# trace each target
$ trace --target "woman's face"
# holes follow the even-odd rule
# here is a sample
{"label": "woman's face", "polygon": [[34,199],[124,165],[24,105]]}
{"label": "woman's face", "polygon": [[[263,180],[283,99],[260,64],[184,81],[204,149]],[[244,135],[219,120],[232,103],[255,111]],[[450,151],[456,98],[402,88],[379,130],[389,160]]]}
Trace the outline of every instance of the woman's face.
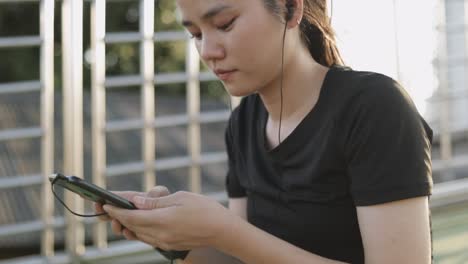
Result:
{"label": "woman's face", "polygon": [[244,96],[255,92],[269,85],[278,77],[280,72],[282,33],[284,25],[278,17],[270,13],[265,7],[262,0],[176,0],[182,15],[182,23],[195,39],[196,46],[203,61],[218,77],[223,82],[229,93],[235,96]]}

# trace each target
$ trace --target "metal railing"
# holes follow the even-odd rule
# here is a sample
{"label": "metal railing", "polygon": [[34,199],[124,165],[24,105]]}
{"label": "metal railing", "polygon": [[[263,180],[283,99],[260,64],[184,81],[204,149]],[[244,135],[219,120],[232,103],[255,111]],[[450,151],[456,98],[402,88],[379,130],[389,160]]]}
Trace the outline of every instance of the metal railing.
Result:
{"label": "metal railing", "polygon": [[[9,177],[5,179],[0,179],[0,189],[3,189],[42,184],[42,200],[41,198],[42,213],[41,220],[0,227],[0,236],[4,236],[14,234],[18,234],[31,231],[42,230],[41,254],[44,256],[49,256],[53,254],[53,200],[48,188],[48,177],[53,171],[53,138],[54,134],[53,117],[54,110],[53,106],[54,90],[54,83],[53,79],[54,67],[54,0],[40,0],[40,36],[32,36],[6,37],[0,38],[0,48],[21,48],[35,46],[40,46],[40,79],[37,80],[0,84],[0,95],[40,91],[40,108],[41,118],[40,127],[36,127],[12,129],[4,131],[0,131],[0,141],[37,138],[41,139],[41,170],[40,175],[27,175],[19,177]],[[37,1],[8,1],[2,0],[0,3],[11,2],[39,2]]]}
{"label": "metal railing", "polygon": [[[190,190],[194,192],[201,192],[200,166],[205,164],[222,162],[226,160],[225,152],[202,154],[200,148],[200,124],[204,123],[226,121],[229,115],[229,111],[219,111],[200,113],[200,106],[199,81],[216,80],[213,74],[199,72],[199,59],[193,44],[184,32],[154,32],[154,0],[140,0],[140,32],[105,33],[105,1],[92,1],[91,11],[92,27],[92,51],[94,55],[92,68],[93,146],[93,179],[95,183],[105,186],[105,178],[132,173],[142,173],[144,177],[144,185],[142,189],[147,190],[156,184],[156,171],[186,167],[190,168],[189,176],[190,180]],[[142,130],[143,148],[143,160],[139,162],[105,165],[105,138],[107,133],[137,129]],[[105,121],[105,99],[106,89],[140,85],[141,93],[141,108],[143,114],[141,118],[131,120]],[[131,42],[140,43],[140,75],[105,77],[105,44],[128,43]],[[175,157],[163,159],[156,159],[154,151],[156,146],[155,133],[156,128],[177,126],[182,124],[188,124],[189,152],[187,156]],[[155,117],[154,85],[186,82],[187,92],[187,114]],[[187,41],[186,55],[186,66],[187,72],[159,74],[154,74],[154,63],[153,58],[155,42],[181,41]],[[99,249],[106,246],[106,232],[104,224],[96,223],[95,228],[95,244]]]}

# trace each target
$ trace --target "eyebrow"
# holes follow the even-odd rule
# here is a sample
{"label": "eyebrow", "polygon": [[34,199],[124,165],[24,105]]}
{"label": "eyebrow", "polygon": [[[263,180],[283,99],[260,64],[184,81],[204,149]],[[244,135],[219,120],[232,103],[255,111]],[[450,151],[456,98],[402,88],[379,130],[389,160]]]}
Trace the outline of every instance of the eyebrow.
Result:
{"label": "eyebrow", "polygon": [[[226,9],[228,9],[232,7],[228,5],[220,5],[209,10],[202,16],[202,20],[208,20],[212,18],[218,14]],[[182,23],[183,26],[188,27],[193,25],[193,22],[187,20],[183,20]]]}

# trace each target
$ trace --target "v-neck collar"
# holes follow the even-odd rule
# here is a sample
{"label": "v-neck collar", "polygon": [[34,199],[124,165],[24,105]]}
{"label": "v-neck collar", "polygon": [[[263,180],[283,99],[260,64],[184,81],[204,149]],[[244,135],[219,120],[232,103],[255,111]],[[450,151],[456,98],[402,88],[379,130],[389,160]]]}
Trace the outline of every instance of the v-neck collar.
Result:
{"label": "v-neck collar", "polygon": [[300,140],[296,140],[302,130],[304,129],[305,124],[309,123],[309,120],[312,120],[319,113],[327,93],[327,88],[329,81],[330,77],[335,70],[339,66],[331,66],[327,72],[323,81],[320,89],[319,96],[315,105],[311,110],[300,122],[292,132],[278,145],[274,149],[269,149],[266,138],[266,127],[269,114],[259,96],[260,103],[260,120],[258,129],[259,137],[259,142],[263,150],[273,156],[281,156],[286,155],[295,149],[297,144],[301,144]]}

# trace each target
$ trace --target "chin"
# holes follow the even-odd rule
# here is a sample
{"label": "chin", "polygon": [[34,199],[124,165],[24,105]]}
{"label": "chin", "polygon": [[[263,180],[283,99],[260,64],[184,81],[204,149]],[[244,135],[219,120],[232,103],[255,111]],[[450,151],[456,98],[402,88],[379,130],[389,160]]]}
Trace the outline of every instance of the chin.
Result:
{"label": "chin", "polygon": [[252,94],[256,92],[255,90],[246,88],[247,87],[252,87],[249,85],[238,85],[223,83],[224,86],[226,90],[231,96],[238,97],[244,97]]}

